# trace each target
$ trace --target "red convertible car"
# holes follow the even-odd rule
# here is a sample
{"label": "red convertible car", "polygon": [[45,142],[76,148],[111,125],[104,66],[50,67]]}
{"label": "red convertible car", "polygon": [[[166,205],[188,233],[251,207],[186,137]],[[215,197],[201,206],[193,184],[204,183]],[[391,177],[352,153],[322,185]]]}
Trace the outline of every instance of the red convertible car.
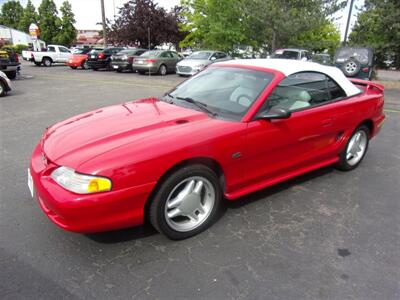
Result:
{"label": "red convertible car", "polygon": [[379,132],[385,117],[383,113],[383,86],[367,81],[347,79],[339,69],[303,61],[265,59],[267,60],[239,60],[217,63],[177,86],[160,98],[150,98],[103,108],[67,119],[48,128],[33,152],[28,173],[28,183],[32,194],[38,201],[43,211],[54,223],[67,230],[78,232],[94,232],[111,230],[139,225],[147,220],[160,232],[172,239],[183,239],[203,231],[215,221],[223,199],[233,200],[253,192],[321,167],[333,164],[345,171],[356,168],[365,156],[370,139]]}

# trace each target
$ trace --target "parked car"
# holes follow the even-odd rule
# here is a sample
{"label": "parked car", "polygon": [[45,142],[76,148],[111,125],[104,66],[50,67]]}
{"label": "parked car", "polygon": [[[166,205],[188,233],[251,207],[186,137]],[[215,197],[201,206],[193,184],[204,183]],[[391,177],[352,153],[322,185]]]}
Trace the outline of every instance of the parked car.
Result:
{"label": "parked car", "polygon": [[344,47],[338,49],[335,54],[334,61],[334,65],[342,70],[344,74],[348,77],[352,77],[371,80],[374,64],[374,54],[372,48],[354,47]]}
{"label": "parked car", "polygon": [[141,74],[148,73],[157,73],[161,75],[165,75],[168,73],[174,73],[176,68],[176,64],[182,59],[176,52],[167,50],[151,50],[144,53],[138,57],[133,60],[132,66],[133,70],[137,71]]}
{"label": "parked car", "polygon": [[308,61],[312,59],[310,52],[304,49],[290,48],[286,49],[279,49],[274,52],[271,56],[271,58],[288,59],[307,61]]}
{"label": "parked car", "polygon": [[121,47],[111,47],[100,51],[92,51],[88,56],[87,63],[89,67],[95,71],[102,69],[112,70],[111,63],[111,56],[125,49]]}
{"label": "parked car", "polygon": [[20,63],[19,61],[18,54],[12,51],[0,50],[0,71],[4,72],[10,79],[15,79],[20,67]]}
{"label": "parked car", "polygon": [[37,66],[44,65],[45,67],[49,67],[56,63],[65,63],[68,59],[71,54],[70,50],[67,48],[63,46],[59,45],[48,45],[46,51],[32,51],[31,54],[31,61],[33,61]]}
{"label": "parked car", "polygon": [[315,62],[325,65],[332,65],[331,55],[324,53],[317,53],[312,56],[312,61]]}
{"label": "parked car", "polygon": [[341,170],[348,171],[358,167],[367,152],[369,140],[378,134],[385,119],[383,111],[383,85],[357,79],[348,80],[339,69],[315,63],[289,60],[247,59],[216,63],[158,98],[150,98],[99,109],[73,117],[49,127],[33,150],[27,179],[30,190],[47,216],[62,229],[79,232],[99,232],[138,225],[147,220],[160,232],[172,239],[183,239],[199,233],[209,227],[216,219],[224,198],[232,200],[315,169],[334,164]]}
{"label": "parked car", "polygon": [[186,58],[179,62],[176,67],[176,73],[181,76],[190,76],[195,74],[202,70],[212,63],[220,61],[226,61],[232,58],[225,53],[217,51],[199,51],[193,53]]}
{"label": "parked car", "polygon": [[6,96],[8,92],[12,90],[11,89],[12,85],[10,80],[4,72],[0,71],[0,97]]}
{"label": "parked car", "polygon": [[111,56],[111,64],[112,68],[118,72],[121,72],[125,70],[132,71],[133,71],[132,66],[133,61],[134,59],[142,54],[148,50],[145,49],[126,49],[121,51],[116,54]]}
{"label": "parked car", "polygon": [[75,53],[74,53],[70,55],[68,61],[67,59],[66,65],[71,67],[73,69],[77,69],[79,66],[83,69],[89,69],[89,66],[87,62],[89,52],[90,53],[96,51],[100,51],[103,49],[101,48],[87,48],[83,49],[75,49]]}

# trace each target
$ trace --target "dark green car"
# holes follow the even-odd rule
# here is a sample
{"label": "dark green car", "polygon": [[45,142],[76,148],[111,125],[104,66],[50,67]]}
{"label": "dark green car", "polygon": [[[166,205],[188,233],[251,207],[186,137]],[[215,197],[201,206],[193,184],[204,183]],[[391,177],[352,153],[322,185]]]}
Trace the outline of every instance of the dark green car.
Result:
{"label": "dark green car", "polygon": [[335,54],[334,61],[334,65],[342,70],[346,77],[360,78],[361,79],[371,80],[374,63],[374,57],[372,48],[352,47],[344,47],[337,50]]}

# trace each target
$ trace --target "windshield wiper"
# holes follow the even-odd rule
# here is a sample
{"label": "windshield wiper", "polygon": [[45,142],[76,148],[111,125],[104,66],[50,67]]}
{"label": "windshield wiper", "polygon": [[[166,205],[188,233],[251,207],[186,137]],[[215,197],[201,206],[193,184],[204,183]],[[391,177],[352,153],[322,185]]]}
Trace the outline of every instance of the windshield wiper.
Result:
{"label": "windshield wiper", "polygon": [[200,102],[189,97],[176,97],[176,99],[184,101],[192,104],[214,117],[218,115],[216,112],[214,112],[207,108],[207,104]]}

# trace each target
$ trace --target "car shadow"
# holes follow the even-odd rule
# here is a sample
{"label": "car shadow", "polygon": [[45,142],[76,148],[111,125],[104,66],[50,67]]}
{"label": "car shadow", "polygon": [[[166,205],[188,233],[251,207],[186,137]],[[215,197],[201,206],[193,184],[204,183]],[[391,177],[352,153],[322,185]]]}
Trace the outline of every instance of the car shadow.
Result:
{"label": "car shadow", "polygon": [[[328,166],[305,174],[286,181],[250,194],[233,201],[225,200],[223,207],[218,217],[218,219],[222,218],[226,211],[230,209],[238,209],[254,202],[262,200],[297,185],[301,184],[332,172],[336,169],[332,166]],[[106,232],[90,234],[86,234],[85,236],[98,243],[107,244],[111,244],[125,242],[148,237],[159,233],[149,224],[145,223],[144,225],[133,228],[131,228]]]}
{"label": "car shadow", "polygon": [[94,241],[98,243],[107,244],[111,244],[125,242],[134,240],[148,237],[159,233],[149,224],[144,224],[144,225],[132,228],[125,229],[106,232],[87,234],[85,236]]}

